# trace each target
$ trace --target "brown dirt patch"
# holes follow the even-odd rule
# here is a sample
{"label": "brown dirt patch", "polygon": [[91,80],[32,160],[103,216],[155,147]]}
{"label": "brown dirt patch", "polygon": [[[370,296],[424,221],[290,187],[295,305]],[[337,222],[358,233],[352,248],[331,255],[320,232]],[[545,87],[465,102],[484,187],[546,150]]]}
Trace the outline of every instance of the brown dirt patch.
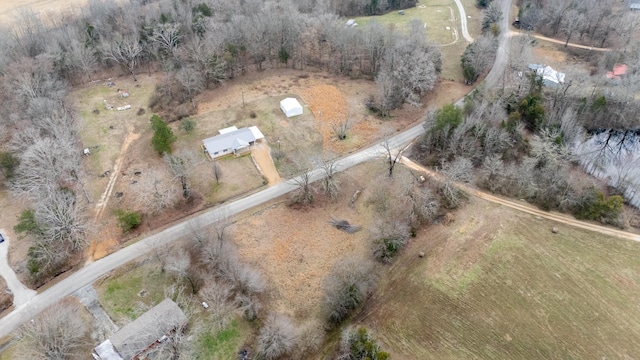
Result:
{"label": "brown dirt patch", "polygon": [[[346,173],[339,174],[339,180],[342,185],[341,195],[338,200],[332,201],[318,194],[310,207],[299,207],[289,206],[288,200],[282,198],[258,208],[248,211],[239,217],[233,228],[233,234],[241,258],[259,270],[267,281],[266,300],[263,307],[269,311],[284,313],[302,322],[312,319],[321,319],[323,282],[334,263],[346,256],[355,255],[367,257],[371,252],[369,234],[372,215],[372,211],[366,200],[373,191],[374,184],[370,184],[371,173],[381,173],[384,164],[380,162],[370,162],[352,168]],[[354,234],[348,234],[333,227],[328,223],[332,216],[362,226],[362,230]],[[362,190],[362,195],[352,208],[349,201],[356,190]]]}
{"label": "brown dirt patch", "polygon": [[275,184],[281,181],[280,176],[274,164],[270,154],[270,148],[268,144],[263,140],[255,145],[252,149],[251,154],[252,158],[261,174],[266,180],[269,185]]}
{"label": "brown dirt patch", "polygon": [[335,137],[332,127],[342,121],[350,120],[349,107],[344,94],[339,89],[332,85],[324,84],[317,85],[302,91],[301,95],[315,116],[317,129],[322,134],[323,140],[323,147],[328,150],[333,146],[338,146],[332,141]]}

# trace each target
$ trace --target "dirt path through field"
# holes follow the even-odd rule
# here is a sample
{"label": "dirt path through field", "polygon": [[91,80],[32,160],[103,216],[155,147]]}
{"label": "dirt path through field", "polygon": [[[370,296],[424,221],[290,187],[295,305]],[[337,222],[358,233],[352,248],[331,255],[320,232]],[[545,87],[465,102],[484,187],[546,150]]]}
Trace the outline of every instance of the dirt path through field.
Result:
{"label": "dirt path through field", "polygon": [[259,171],[264,177],[267,181],[269,185],[272,185],[280,182],[281,180],[280,176],[274,164],[270,154],[270,148],[264,139],[263,141],[258,143],[252,148],[251,155],[254,162]]}
{"label": "dirt path through field", "polygon": [[110,175],[109,181],[99,201],[97,202],[95,212],[95,216],[94,220],[98,221],[102,215],[105,209],[117,180],[118,175],[128,148],[130,144],[134,141],[139,138],[140,134],[134,132],[133,126],[128,126],[127,135],[123,143],[120,154],[118,158],[115,163],[114,167]]}
{"label": "dirt path through field", "polygon": [[[530,206],[525,203],[521,203],[503,199],[498,197],[462,184],[456,184],[457,187],[469,194],[491,202],[499,204],[540,217],[555,221],[559,223],[616,237],[640,242],[640,235],[610,228],[577,220],[566,215],[562,214],[546,212]],[[415,170],[422,172],[435,179],[442,180],[442,176],[418,164],[403,156],[402,155],[401,161],[403,164]]]}

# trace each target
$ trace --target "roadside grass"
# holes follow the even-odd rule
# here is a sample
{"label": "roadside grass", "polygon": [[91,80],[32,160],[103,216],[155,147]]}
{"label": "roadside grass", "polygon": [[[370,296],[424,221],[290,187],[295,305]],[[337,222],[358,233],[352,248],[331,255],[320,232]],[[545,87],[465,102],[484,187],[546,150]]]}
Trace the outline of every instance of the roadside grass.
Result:
{"label": "roadside grass", "polygon": [[[382,24],[405,30],[409,21],[416,18],[426,25],[425,33],[429,40],[439,45],[442,53],[443,60],[441,78],[454,81],[463,82],[463,76],[459,60],[468,44],[463,37],[460,22],[460,15],[456,5],[452,0],[420,0],[417,6],[404,10],[404,15],[400,15],[396,10],[380,16],[366,16],[354,18],[360,26],[364,26],[372,21],[376,21]],[[480,34],[482,17],[481,11],[475,7],[475,0],[462,0],[466,12],[469,32],[474,39]],[[457,32],[457,41],[454,31]]]}
{"label": "roadside grass", "polygon": [[222,176],[217,184],[212,171],[212,162],[208,161],[197,168],[196,173],[199,180],[196,185],[198,191],[204,194],[208,204],[214,204],[251,191],[263,186],[264,180],[254,164],[250,154],[235,158],[231,156],[220,158],[215,160],[220,168]]}
{"label": "roadside grass", "polygon": [[[640,308],[636,305],[640,292],[640,244],[559,225],[560,233],[553,235],[549,229],[557,224],[474,199],[472,203],[458,212],[456,222],[448,227],[437,225],[420,235],[389,271],[368,306],[359,317],[359,322],[372,328],[394,358],[445,359],[474,358],[509,359],[636,358],[640,356]],[[421,259],[415,253],[427,249],[427,258]],[[461,215],[469,212],[474,213],[475,217]]]}
{"label": "roadside grass", "polygon": [[222,330],[217,330],[213,328],[208,328],[200,334],[196,342],[195,359],[210,360],[223,360],[235,358],[238,352],[243,344],[247,343],[252,335],[253,330],[248,322],[243,319],[235,319]]}
{"label": "roadside grass", "polygon": [[96,283],[96,290],[99,295],[100,301],[103,307],[118,324],[125,324],[135,319],[147,310],[161,302],[165,297],[164,288],[174,283],[170,275],[166,273],[161,273],[157,265],[153,264],[147,263],[140,265],[133,263],[117,270],[116,273],[104,281]]}

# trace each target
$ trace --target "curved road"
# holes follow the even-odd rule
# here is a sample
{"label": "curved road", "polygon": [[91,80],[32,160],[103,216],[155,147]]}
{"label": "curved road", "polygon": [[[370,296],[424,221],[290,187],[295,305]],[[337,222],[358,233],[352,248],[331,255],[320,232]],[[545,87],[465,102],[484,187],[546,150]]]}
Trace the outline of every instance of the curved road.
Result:
{"label": "curved road", "polygon": [[36,291],[29,289],[20,282],[14,271],[10,266],[8,260],[8,251],[10,239],[8,237],[4,229],[0,229],[0,232],[5,240],[3,243],[0,243],[0,275],[5,279],[7,286],[14,296],[13,301],[14,307],[17,308],[26,303],[36,295]]}
{"label": "curved road", "polygon": [[[461,0],[454,0],[458,8],[460,14],[461,20],[461,24],[462,34],[466,41],[470,43],[472,43],[474,40],[470,35],[468,32],[467,23],[467,17],[463,6],[461,2]],[[508,11],[507,13],[504,14],[508,14]]]}
{"label": "curved road", "polygon": [[[238,200],[190,217],[179,223],[159,231],[119,251],[85,266],[29,300],[1,319],[0,338],[7,336],[25,322],[34,317],[44,309],[81,288],[92,283],[105,274],[149,252],[156,247],[165,246],[176,238],[188,235],[193,227],[202,227],[213,223],[219,218],[219,214],[230,216],[251,208],[281,196],[296,189],[295,180],[293,179],[275,185],[259,192]],[[485,79],[486,86],[493,86],[498,82],[507,62],[509,31],[508,16],[505,16],[501,24],[499,47],[493,67]],[[379,143],[341,159],[336,162],[336,169],[340,171],[385,154],[384,148]],[[421,123],[396,135],[388,140],[389,146],[395,149],[401,148],[425,132]],[[495,0],[500,2],[504,14],[508,14],[512,0]],[[311,173],[311,180],[315,181],[321,178],[322,172],[319,168]],[[466,15],[462,17],[464,31],[466,31]],[[462,104],[461,98],[456,104]]]}

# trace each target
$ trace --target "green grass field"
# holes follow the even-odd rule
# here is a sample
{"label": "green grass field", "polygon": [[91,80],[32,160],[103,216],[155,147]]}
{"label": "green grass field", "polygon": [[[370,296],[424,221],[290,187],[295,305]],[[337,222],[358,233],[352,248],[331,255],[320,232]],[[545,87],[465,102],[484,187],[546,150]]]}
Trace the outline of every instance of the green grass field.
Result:
{"label": "green grass field", "polygon": [[[637,304],[640,293],[640,244],[562,226],[559,234],[552,234],[549,229],[558,224],[501,208],[475,199],[475,208],[460,210],[475,212],[475,216],[466,216],[449,227],[437,226],[426,235],[428,239],[416,240],[396,263],[361,316],[361,322],[372,328],[394,358],[419,359],[615,359],[640,357],[640,308]],[[429,248],[427,258],[419,259],[415,253],[422,246]]]}
{"label": "green grass field", "polygon": [[[155,264],[147,264],[142,266],[136,267],[125,271],[126,267],[122,269],[118,270],[118,274],[97,285],[96,289],[99,295],[101,304],[113,320],[121,324],[126,323],[136,318],[144,312],[146,308],[150,308],[158,304],[165,298],[164,291],[164,287],[169,286],[172,282],[167,273],[161,273]],[[144,297],[140,296],[144,293]]]}

